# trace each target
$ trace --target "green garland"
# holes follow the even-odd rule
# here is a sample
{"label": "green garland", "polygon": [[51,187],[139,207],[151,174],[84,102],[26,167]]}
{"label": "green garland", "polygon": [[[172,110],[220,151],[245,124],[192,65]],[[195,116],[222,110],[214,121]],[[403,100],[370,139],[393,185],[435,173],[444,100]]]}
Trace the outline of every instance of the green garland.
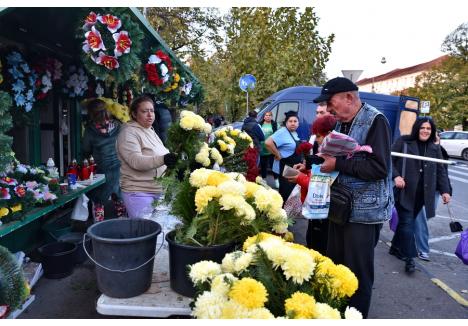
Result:
{"label": "green garland", "polygon": [[14,154],[11,149],[12,143],[12,137],[5,134],[7,132],[12,128],[12,118],[10,113],[10,109],[12,105],[12,101],[10,95],[4,91],[0,91],[0,172],[4,171],[14,158]]}
{"label": "green garland", "polygon": [[[94,26],[100,33],[106,50],[90,51],[87,54],[83,49],[81,52],[81,58],[84,65],[90,74],[102,80],[112,79],[119,84],[121,84],[130,79],[134,73],[140,69],[140,60],[138,56],[141,50],[141,46],[144,35],[139,27],[126,12],[124,8],[99,8],[95,13],[105,15],[110,14],[117,17],[121,20],[122,25],[115,33],[127,31],[128,35],[132,42],[129,54],[125,53],[118,57],[119,68],[109,69],[103,65],[95,63],[95,56],[98,56],[100,52],[110,56],[114,56],[115,42],[110,31],[104,25],[98,21]],[[85,20],[92,11],[88,11],[78,23],[77,34],[77,39],[83,43],[86,39],[85,34],[91,28],[84,28],[83,24]]]}
{"label": "green garland", "polygon": [[0,280],[3,282],[0,282],[0,305],[7,305],[9,310],[12,311],[20,307],[29,295],[30,291],[28,287],[27,282],[23,274],[21,269],[12,253],[10,253],[8,249],[0,245]]}

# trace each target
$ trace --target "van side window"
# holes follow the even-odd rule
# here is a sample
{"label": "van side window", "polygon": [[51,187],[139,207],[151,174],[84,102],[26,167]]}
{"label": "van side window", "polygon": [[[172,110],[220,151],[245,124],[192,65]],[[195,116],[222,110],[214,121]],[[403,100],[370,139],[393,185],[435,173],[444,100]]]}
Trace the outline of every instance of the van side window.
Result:
{"label": "van side window", "polygon": [[[283,102],[278,104],[275,108],[275,110],[277,106],[277,110],[276,121],[278,123],[278,127],[283,126],[283,124],[285,117],[284,113],[285,113],[289,111],[293,111],[298,112],[299,108],[299,103],[297,102]],[[275,117],[275,114],[273,114],[273,117]]]}

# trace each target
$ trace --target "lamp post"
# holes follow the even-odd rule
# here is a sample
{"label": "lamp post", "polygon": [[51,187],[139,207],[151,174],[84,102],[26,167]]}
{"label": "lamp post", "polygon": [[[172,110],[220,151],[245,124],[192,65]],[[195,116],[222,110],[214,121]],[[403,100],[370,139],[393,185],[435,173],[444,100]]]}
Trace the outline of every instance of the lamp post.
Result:
{"label": "lamp post", "polygon": [[[374,80],[375,76],[373,76],[372,79],[372,92],[375,93]],[[382,57],[380,62],[382,63],[380,64],[385,64],[386,62],[386,58],[384,57]]]}

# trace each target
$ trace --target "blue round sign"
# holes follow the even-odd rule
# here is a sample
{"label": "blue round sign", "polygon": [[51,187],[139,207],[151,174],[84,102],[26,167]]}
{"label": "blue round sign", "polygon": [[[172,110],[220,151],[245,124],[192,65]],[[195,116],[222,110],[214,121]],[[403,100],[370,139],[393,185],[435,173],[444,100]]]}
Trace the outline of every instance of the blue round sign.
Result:
{"label": "blue round sign", "polygon": [[250,91],[254,89],[256,85],[256,79],[253,75],[249,74],[246,74],[242,76],[239,81],[239,87],[240,87],[242,91],[246,92]]}

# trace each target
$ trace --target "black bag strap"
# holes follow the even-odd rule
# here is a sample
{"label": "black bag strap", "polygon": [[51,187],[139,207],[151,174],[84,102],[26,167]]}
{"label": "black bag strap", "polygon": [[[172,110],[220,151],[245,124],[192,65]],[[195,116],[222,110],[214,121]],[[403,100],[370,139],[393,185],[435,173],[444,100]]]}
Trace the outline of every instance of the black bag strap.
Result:
{"label": "black bag strap", "polygon": [[[406,172],[406,166],[407,158],[405,158],[407,157],[403,158],[402,169],[402,177],[405,178]],[[403,144],[403,153],[406,154],[407,154],[407,144],[405,141]]]}

